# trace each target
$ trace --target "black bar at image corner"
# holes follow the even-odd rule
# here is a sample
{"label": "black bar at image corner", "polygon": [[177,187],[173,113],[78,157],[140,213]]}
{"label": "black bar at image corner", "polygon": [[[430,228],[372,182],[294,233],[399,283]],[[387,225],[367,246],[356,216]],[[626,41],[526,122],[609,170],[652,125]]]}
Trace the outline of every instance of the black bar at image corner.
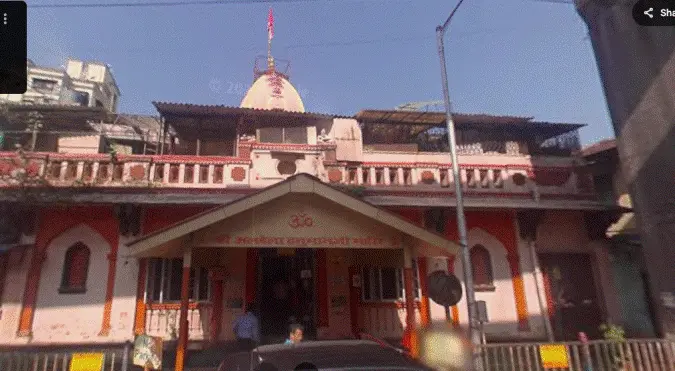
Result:
{"label": "black bar at image corner", "polygon": [[675,1],[665,0],[640,0],[632,7],[632,14],[633,18],[638,25],[650,27],[658,26],[669,27],[675,27]]}
{"label": "black bar at image corner", "polygon": [[0,94],[22,94],[26,92],[27,88],[27,4],[23,1],[0,1]]}

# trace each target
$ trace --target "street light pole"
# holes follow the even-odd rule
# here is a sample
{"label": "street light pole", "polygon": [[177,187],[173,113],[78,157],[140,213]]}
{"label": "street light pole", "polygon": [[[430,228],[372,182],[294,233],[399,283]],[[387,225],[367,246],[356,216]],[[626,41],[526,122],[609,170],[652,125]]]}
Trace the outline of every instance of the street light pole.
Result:
{"label": "street light pole", "polygon": [[483,369],[478,346],[481,344],[481,335],[477,325],[477,311],[470,256],[467,237],[466,223],[464,209],[462,183],[461,183],[456,141],[456,135],[454,122],[452,117],[451,104],[449,92],[444,45],[444,35],[452,18],[464,0],[459,0],[457,4],[444,23],[436,28],[438,49],[441,66],[441,72],[443,92],[446,114],[446,120],[449,144],[452,164],[453,180],[455,186],[457,227],[459,240],[467,302],[469,325],[469,334],[472,345],[472,363],[474,370],[479,371]]}

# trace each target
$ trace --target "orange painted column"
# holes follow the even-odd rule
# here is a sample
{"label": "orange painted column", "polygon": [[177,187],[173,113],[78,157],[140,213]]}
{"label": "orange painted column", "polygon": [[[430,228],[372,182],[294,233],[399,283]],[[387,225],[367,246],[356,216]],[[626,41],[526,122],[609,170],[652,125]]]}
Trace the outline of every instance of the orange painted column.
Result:
{"label": "orange painted column", "polygon": [[108,336],[111,328],[111,314],[116,272],[116,268],[118,245],[111,245],[111,251],[107,257],[109,262],[106,289],[106,294],[105,298],[101,328],[98,336]]}
{"label": "orange painted column", "polygon": [[[459,311],[457,306],[456,305],[451,307],[452,324],[454,328],[459,328]],[[454,267],[455,257],[454,255],[452,256],[448,256],[447,259],[447,269],[448,273],[454,273]]]}
{"label": "orange painted column", "polygon": [[507,259],[510,267],[516,307],[516,311],[518,320],[518,327],[519,331],[528,331],[530,330],[526,298],[523,279],[520,270],[519,259],[519,255],[515,254],[508,254]]}
{"label": "orange painted column", "polygon": [[413,260],[413,253],[412,249],[408,247],[404,247],[404,283],[405,297],[406,319],[406,325],[403,340],[404,346],[410,350],[413,356],[417,356],[416,352],[418,349],[417,343],[416,322],[416,318],[415,314],[416,306],[414,291],[414,274],[412,266]]}
{"label": "orange painted column", "polygon": [[430,300],[428,296],[428,278],[427,257],[419,257],[417,260],[418,273],[419,277],[421,295],[420,296],[420,311],[421,323],[422,327],[428,327],[431,321],[430,306]]}
{"label": "orange painted column", "polygon": [[26,337],[32,335],[32,326],[37,295],[41,273],[42,265],[46,257],[45,250],[36,244],[33,251],[33,255],[27,277],[26,286],[24,293],[22,308],[20,315],[17,336],[22,337]]}
{"label": "orange painted column", "polygon": [[414,278],[413,268],[405,268],[404,271],[405,304],[406,312],[406,330],[412,333],[415,330],[416,326],[415,310],[416,308],[414,292],[414,286],[413,282]]}
{"label": "orange painted column", "polygon": [[175,371],[184,371],[184,367],[187,349],[188,337],[188,319],[189,295],[190,273],[191,262],[192,254],[191,247],[187,247],[183,255],[183,264],[181,290],[181,297],[179,319],[179,332],[175,363]]}
{"label": "orange painted column", "polygon": [[147,259],[139,259],[139,271],[137,284],[135,313],[134,324],[134,335],[140,335],[145,333],[146,321],[145,284],[147,275]]}

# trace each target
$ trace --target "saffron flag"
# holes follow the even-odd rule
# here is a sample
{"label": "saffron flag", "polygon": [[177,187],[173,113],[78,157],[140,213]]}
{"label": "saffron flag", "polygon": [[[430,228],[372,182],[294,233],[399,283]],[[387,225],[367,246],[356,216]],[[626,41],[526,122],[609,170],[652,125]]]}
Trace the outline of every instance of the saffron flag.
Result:
{"label": "saffron flag", "polygon": [[267,25],[268,31],[268,38],[271,40],[273,38],[274,34],[274,22],[273,11],[271,7],[270,6],[268,17],[268,27]]}

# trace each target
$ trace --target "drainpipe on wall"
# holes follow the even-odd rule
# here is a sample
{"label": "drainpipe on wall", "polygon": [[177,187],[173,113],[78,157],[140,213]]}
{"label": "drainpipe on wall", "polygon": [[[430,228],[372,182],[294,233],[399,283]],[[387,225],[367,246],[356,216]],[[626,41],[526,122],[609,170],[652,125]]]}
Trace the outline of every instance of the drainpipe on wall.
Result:
{"label": "drainpipe on wall", "polygon": [[539,278],[542,277],[541,271],[536,251],[536,243],[532,238],[527,241],[530,254],[531,262],[533,269],[533,276],[536,288],[538,303],[539,303],[540,313],[544,321],[546,335],[549,342],[554,342],[554,337],[551,323],[544,298],[545,293],[545,289],[542,282]]}

